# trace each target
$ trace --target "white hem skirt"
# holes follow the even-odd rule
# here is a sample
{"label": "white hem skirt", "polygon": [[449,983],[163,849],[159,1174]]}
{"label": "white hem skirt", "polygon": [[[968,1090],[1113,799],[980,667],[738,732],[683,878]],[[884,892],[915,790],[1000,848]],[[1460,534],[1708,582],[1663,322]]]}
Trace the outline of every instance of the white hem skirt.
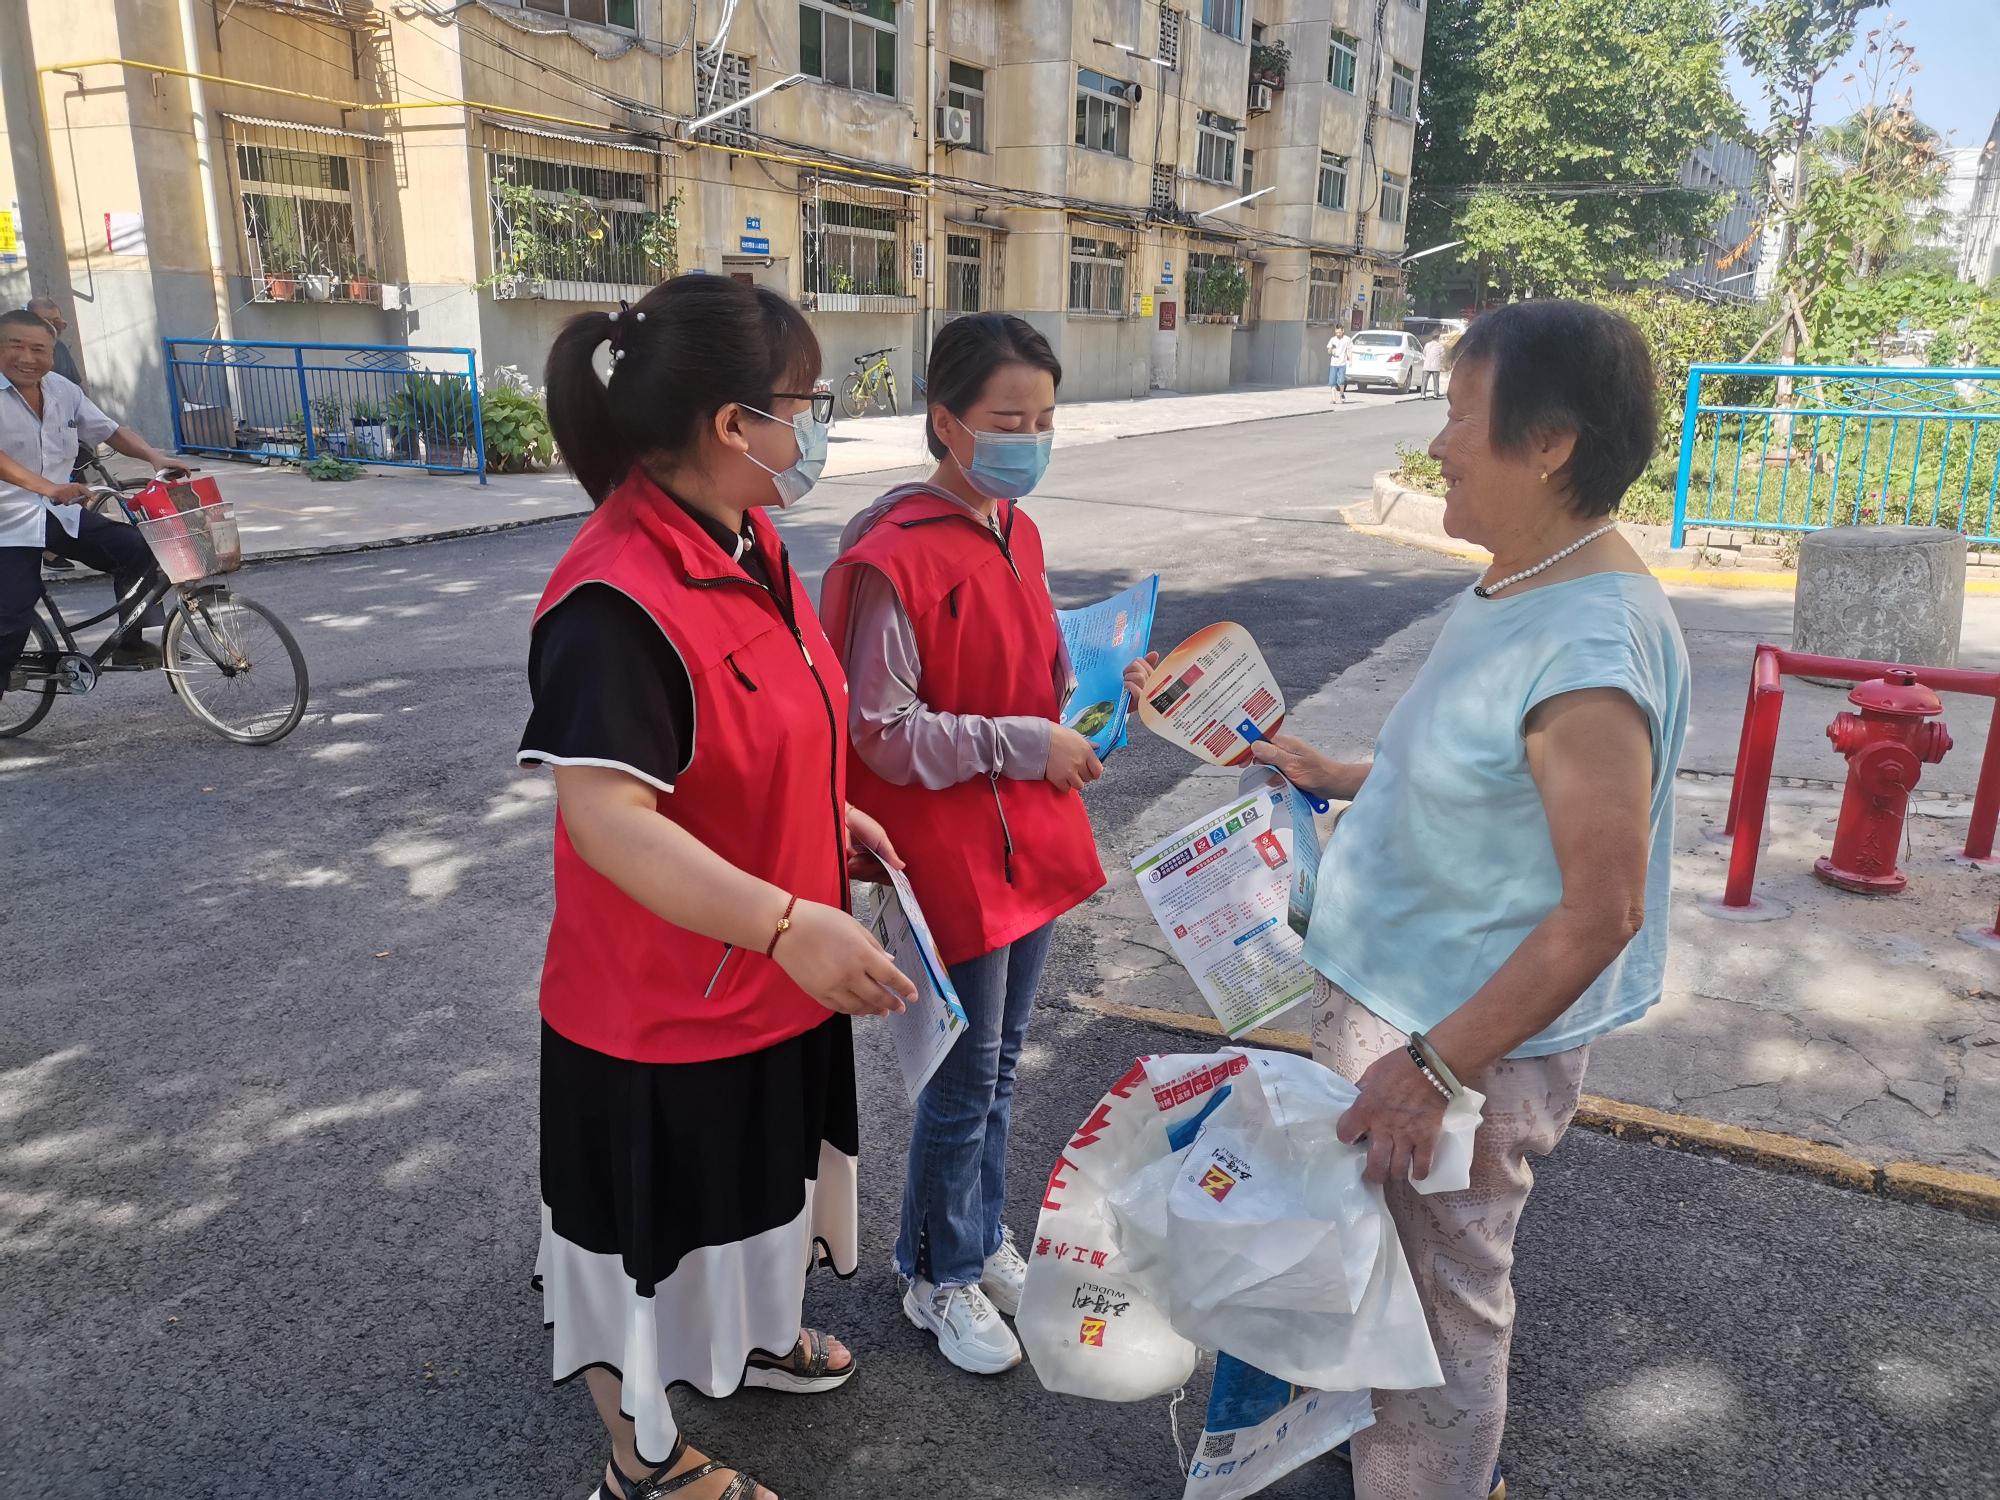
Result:
{"label": "white hem skirt", "polygon": [[858,1115],[849,1018],[833,1016],[810,1032],[748,1055],[689,1064],[640,1063],[606,1056],[570,1042],[544,1024],[541,1093],[542,1230],[536,1270],[545,1324],[553,1330],[553,1378],[560,1383],[594,1367],[621,1377],[623,1411],[634,1423],[641,1458],[664,1463],[677,1437],[668,1394],[679,1383],[713,1397],[734,1392],[753,1353],[783,1358],[798,1342],[806,1271],[816,1262],[844,1277],[856,1272]]}

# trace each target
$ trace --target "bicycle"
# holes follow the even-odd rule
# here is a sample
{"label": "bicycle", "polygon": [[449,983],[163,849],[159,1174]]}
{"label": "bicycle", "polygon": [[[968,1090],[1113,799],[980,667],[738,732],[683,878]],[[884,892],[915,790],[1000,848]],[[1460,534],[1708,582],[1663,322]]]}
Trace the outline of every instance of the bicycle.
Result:
{"label": "bicycle", "polygon": [[[286,626],[267,608],[237,594],[213,577],[240,567],[240,544],[234,520],[224,505],[137,524],[154,551],[157,567],[146,582],[102,612],[70,625],[45,583],[38,602],[48,618],[32,617],[26,646],[0,692],[0,740],[22,736],[48,716],[58,695],[89,693],[107,673],[165,670],[171,690],[196,721],[223,738],[245,745],[271,745],[289,734],[303,718],[310,683],[302,652]],[[161,664],[118,665],[113,660],[116,644],[154,605],[172,601],[163,639]],[[111,504],[131,520],[121,497],[150,483],[150,479],[91,485],[89,505],[102,509]],[[74,632],[108,620],[114,623],[103,643],[87,655],[79,648]]]}
{"label": "bicycle", "polygon": [[871,406],[879,402],[890,415],[898,414],[898,403],[895,376],[886,355],[896,351],[894,346],[854,357],[854,362],[858,368],[845,378],[841,387],[842,408],[849,417],[859,417]]}

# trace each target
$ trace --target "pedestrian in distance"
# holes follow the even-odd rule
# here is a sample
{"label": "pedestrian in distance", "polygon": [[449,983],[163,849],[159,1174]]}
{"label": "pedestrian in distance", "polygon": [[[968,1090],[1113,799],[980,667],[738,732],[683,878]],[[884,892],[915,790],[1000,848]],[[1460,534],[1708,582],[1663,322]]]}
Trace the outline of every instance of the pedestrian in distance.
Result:
{"label": "pedestrian in distance", "polygon": [[[179,470],[174,460],[100,410],[74,383],[53,372],[55,331],[34,313],[16,310],[0,313],[0,475],[0,692],[25,646],[41,590],[40,570],[45,551],[111,574],[115,598],[126,599],[139,592],[155,569],[152,553],[140,531],[121,520],[111,520],[83,506],[89,490],[70,478],[80,440],[103,443],[160,471]],[[143,639],[142,629],[164,625],[164,614],[156,607],[125,633],[111,658],[115,666],[159,666],[160,648]]]}
{"label": "pedestrian in distance", "polygon": [[538,1271],[558,1382],[582,1373],[611,1441],[597,1500],[772,1500],[753,1480],[687,1447],[667,1400],[676,1382],[717,1397],[746,1384],[803,1394],[832,1390],[853,1376],[854,1359],[839,1341],[800,1325],[805,1271],[816,1259],[843,1276],[856,1271],[857,1098],[849,1019],[900,1010],[916,991],[847,908],[858,843],[901,865],[879,825],[846,805],[845,682],[766,507],[790,505],[812,487],[826,458],[827,395],[815,392],[821,350],[802,314],[775,292],[716,276],[682,275],[659,285],[634,307],[570,318],[547,359],[548,413],[557,441],[595,507],[557,566],[536,610],[528,666],[534,704],[518,758],[555,768],[555,910],[541,982],[540,1156],[543,1211]]}
{"label": "pedestrian in distance", "polygon": [[[1576,1111],[1591,1042],[1642,1015],[1662,996],[1677,766],[1689,721],[1688,657],[1669,601],[1611,517],[1657,446],[1652,366],[1642,334],[1627,320],[1576,301],[1514,303],[1473,323],[1456,350],[1445,428],[1429,447],[1446,480],[1444,530],[1494,554],[1481,583],[1461,595],[1428,659],[1383,726],[1372,763],[1338,763],[1284,734],[1252,751],[1318,795],[1352,800],[1323,854],[1304,952],[1318,976],[1311,1027],[1315,1057],[1359,1084],[1359,1096],[1338,1125],[1341,1140],[1367,1144],[1366,1178],[1383,1184],[1446,1375],[1441,1389],[1375,1392],[1376,1422],[1351,1440],[1359,1500],[1469,1500],[1497,1492],[1515,1302],[1511,1279],[1516,1229],[1533,1179],[1528,1158],[1552,1151]],[[1486,1095],[1467,1191],[1420,1196],[1408,1179],[1426,1175],[1456,1081]]]}
{"label": "pedestrian in distance", "polygon": [[1003,1218],[1007,1144],[1017,1065],[1056,920],[1105,884],[1081,790],[1103,773],[1089,740],[1057,721],[1070,689],[1069,667],[1048,590],[1040,531],[1021,503],[1038,485],[1050,457],[1060,365],[1044,337],[1020,318],[991,313],[955,318],[936,335],[928,365],[927,445],[938,465],[927,481],[895,487],[849,523],[822,593],[826,621],[849,673],[854,802],[880,820],[908,862],[908,875],[970,1023],[918,1098],[895,1255],[907,1318],[934,1336],[949,1361],[970,1372],[995,1375],[1021,1361],[1021,1344],[1000,1315],[1016,1315],[1027,1267]]}
{"label": "pedestrian in distance", "polygon": [[1422,348],[1424,379],[1422,394],[1425,400],[1440,397],[1445,361],[1445,352],[1442,337],[1434,331]]}
{"label": "pedestrian in distance", "polygon": [[1341,403],[1347,402],[1347,372],[1351,351],[1351,341],[1345,329],[1337,329],[1328,341],[1327,350],[1330,362],[1328,381],[1329,387],[1335,389]]}
{"label": "pedestrian in distance", "polygon": [[56,337],[53,359],[53,371],[83,389],[84,383],[73,355],[63,338],[68,325],[59,303],[53,298],[43,294],[29,299],[23,310],[36,315],[52,329]]}

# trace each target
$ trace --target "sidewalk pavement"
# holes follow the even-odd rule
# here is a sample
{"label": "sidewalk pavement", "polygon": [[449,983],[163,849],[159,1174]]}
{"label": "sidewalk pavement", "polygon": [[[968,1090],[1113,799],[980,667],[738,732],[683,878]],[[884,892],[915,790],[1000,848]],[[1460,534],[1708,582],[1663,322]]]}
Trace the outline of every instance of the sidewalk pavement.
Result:
{"label": "sidewalk pavement", "polygon": [[[236,509],[247,559],[268,559],[372,548],[490,531],[583,514],[589,503],[566,471],[524,475],[491,475],[485,486],[468,476],[431,476],[420,471],[370,468],[362,478],[344,482],[312,482],[295,468],[198,459]],[[1056,443],[1068,447],[1181,430],[1324,413],[1331,409],[1356,413],[1397,397],[1358,394],[1341,408],[1322,387],[1240,390],[1204,395],[1161,394],[1138,400],[1080,403],[1061,407]],[[890,417],[836,420],[831,432],[826,478],[838,478],[931,464],[924,445],[922,413]],[[137,472],[127,460],[113,460],[114,473]]]}
{"label": "sidewalk pavement", "polygon": [[[1644,1018],[1594,1045],[1586,1088],[1609,1100],[1828,1144],[1876,1165],[1909,1161],[2000,1176],[2000,957],[1959,940],[1958,929],[1992,922],[2000,897],[2000,873],[1962,869],[1947,858],[1962,841],[1991,709],[1984,699],[1948,698],[1946,717],[1955,745],[1943,764],[1925,768],[1920,802],[1902,862],[1912,881],[1901,897],[1866,897],[1833,890],[1812,877],[1811,861],[1829,848],[1846,767],[1823,736],[1845,693],[1789,678],[1759,890],[1792,908],[1783,921],[1726,924],[1697,910],[1697,899],[1721,895],[1728,849],[1708,836],[1723,823],[1753,646],[1790,643],[1790,595],[1668,588],[1687,637],[1692,667],[1692,725],[1681,769],[1666,998]],[[1421,665],[1444,622],[1443,611],[1410,625],[1291,712],[1286,728],[1338,757],[1366,757],[1378,727]],[[1171,956],[1131,877],[1118,870],[1090,907],[1103,979],[1094,1003],[1209,1014],[1193,984]],[[1203,768],[1143,812],[1132,836],[1136,851],[1233,796],[1237,773]],[[1961,663],[2000,667],[2000,598],[1968,597]],[[1301,1041],[1309,1020],[1303,1007],[1279,1019],[1274,1030]]]}

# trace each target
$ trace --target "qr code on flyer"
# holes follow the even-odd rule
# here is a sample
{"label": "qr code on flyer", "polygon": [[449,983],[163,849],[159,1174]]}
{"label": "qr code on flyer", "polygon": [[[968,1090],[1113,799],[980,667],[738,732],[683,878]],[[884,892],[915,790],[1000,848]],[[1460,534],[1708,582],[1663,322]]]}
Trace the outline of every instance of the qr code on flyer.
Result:
{"label": "qr code on flyer", "polygon": [[1232,1454],[1236,1435],[1236,1433],[1212,1433],[1205,1436],[1203,1444],[1203,1456],[1210,1459],[1225,1457]]}

